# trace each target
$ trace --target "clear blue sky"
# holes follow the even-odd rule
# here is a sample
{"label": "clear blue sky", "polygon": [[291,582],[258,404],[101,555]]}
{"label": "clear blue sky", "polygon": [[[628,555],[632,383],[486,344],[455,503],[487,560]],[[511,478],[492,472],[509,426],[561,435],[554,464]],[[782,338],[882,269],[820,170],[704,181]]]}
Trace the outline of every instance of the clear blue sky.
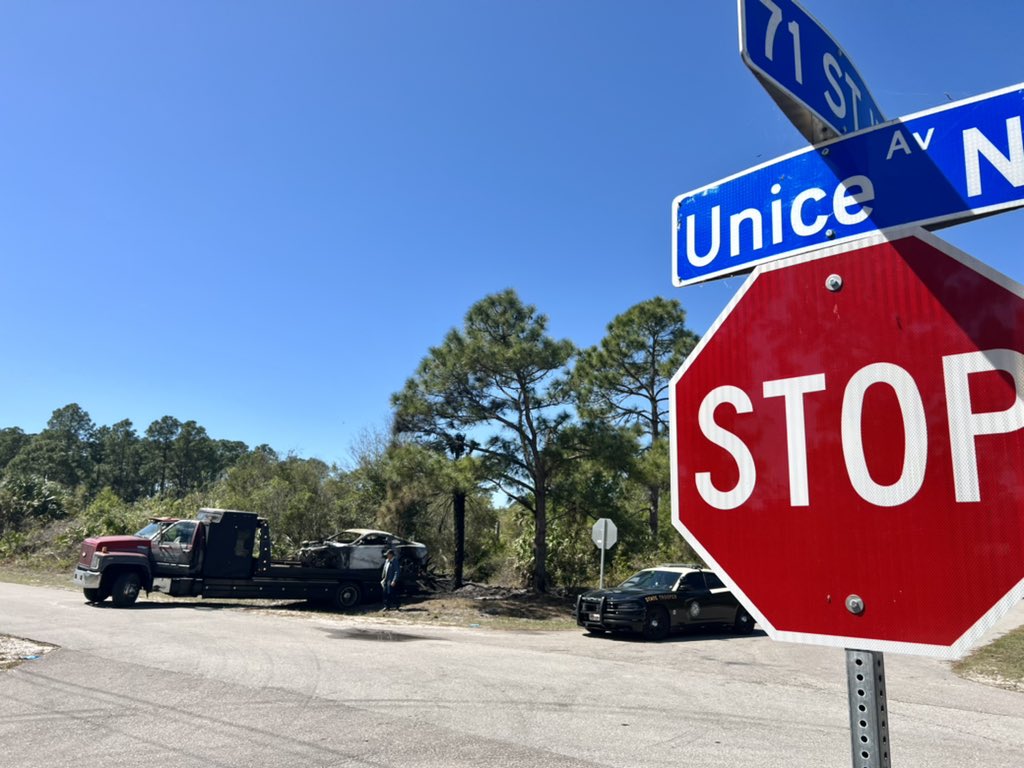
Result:
{"label": "clear blue sky", "polygon": [[[613,316],[656,294],[680,299],[696,332],[704,333],[741,283],[741,277],[675,290],[671,282],[670,207],[673,197],[806,145],[744,66],[738,55],[736,5],[730,0],[338,0],[334,2],[24,2],[4,3],[0,22],[0,425],[39,431],[55,408],[76,401],[101,425],[129,417],[140,431],[163,414],[199,421],[214,436],[347,464],[353,439],[387,424],[390,397],[475,300],[510,286],[549,317],[551,334],[583,346],[597,343]],[[1024,81],[1024,3],[1011,0],[906,2],[807,0],[803,3],[844,45],[888,118]],[[942,237],[1023,282],[1024,213],[1010,213],[943,231]]]}

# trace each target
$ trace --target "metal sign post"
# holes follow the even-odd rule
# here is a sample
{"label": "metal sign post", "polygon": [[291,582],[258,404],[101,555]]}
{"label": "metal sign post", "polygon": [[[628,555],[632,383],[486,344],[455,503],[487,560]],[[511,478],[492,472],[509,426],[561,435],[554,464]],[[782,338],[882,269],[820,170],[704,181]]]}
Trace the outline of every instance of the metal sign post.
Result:
{"label": "metal sign post", "polygon": [[853,768],[891,768],[891,753],[888,730],[888,714],[886,702],[883,653],[846,649],[846,657],[851,735],[852,763]]}
{"label": "metal sign post", "polygon": [[592,529],[592,539],[601,552],[600,565],[600,579],[599,588],[604,589],[604,573],[605,551],[613,546],[617,541],[617,528],[611,520],[607,518],[602,518],[597,521]]}

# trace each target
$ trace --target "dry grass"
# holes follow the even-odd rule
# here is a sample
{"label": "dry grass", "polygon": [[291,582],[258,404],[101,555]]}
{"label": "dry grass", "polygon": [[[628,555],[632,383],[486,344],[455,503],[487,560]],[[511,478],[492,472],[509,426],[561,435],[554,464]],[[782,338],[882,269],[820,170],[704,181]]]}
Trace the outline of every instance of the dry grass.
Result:
{"label": "dry grass", "polygon": [[[568,598],[549,595],[537,595],[521,590],[475,586],[455,593],[440,592],[403,598],[401,611],[382,612],[380,604],[368,604],[343,614],[303,602],[283,602],[261,605],[262,609],[280,613],[315,615],[319,618],[381,622],[396,624],[461,627],[500,630],[529,631],[553,631],[575,629],[576,625],[572,615],[573,602]],[[259,604],[251,601],[254,608]]]}
{"label": "dry grass", "polygon": [[70,590],[76,589],[72,583],[73,567],[66,570],[45,569],[16,564],[0,563],[0,581],[35,586],[62,588]]}
{"label": "dry grass", "polygon": [[[573,601],[569,598],[550,595],[535,595],[525,590],[472,584],[456,592],[441,592],[405,597],[401,611],[381,614],[379,604],[365,605],[347,614],[338,614],[302,601],[267,601],[251,600],[223,601],[224,606],[243,606],[254,611],[260,609],[293,614],[314,614],[320,617],[364,617],[378,619],[386,617],[389,623],[398,623],[517,630],[557,630],[572,629],[576,626],[572,616]],[[53,587],[77,591],[71,581],[71,570],[65,572],[4,564],[0,564],[0,581],[37,586]],[[153,594],[142,599],[149,601],[172,601],[187,604],[200,601]],[[201,601],[208,605],[217,601]]]}
{"label": "dry grass", "polygon": [[463,626],[498,629],[523,630],[557,630],[572,629],[576,626],[572,616],[572,602],[566,598],[510,590],[478,588],[467,593],[441,593],[412,598],[405,601],[402,611],[396,614],[388,613],[389,618],[410,623],[422,623],[446,626]]}
{"label": "dry grass", "polygon": [[1024,627],[1018,627],[988,645],[978,649],[954,666],[954,671],[966,678],[1001,687],[1024,692]]}

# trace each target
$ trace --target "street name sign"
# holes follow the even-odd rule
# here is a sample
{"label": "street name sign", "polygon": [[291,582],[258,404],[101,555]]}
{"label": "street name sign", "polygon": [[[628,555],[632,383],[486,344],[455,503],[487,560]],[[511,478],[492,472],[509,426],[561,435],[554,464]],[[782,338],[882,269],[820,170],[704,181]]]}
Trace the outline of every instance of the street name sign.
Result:
{"label": "street name sign", "polygon": [[882,113],[849,57],[825,28],[794,0],[738,0],[739,37],[741,58],[796,127],[813,144],[883,122]]}
{"label": "street name sign", "polygon": [[673,522],[702,558],[714,568],[773,639],[886,652],[958,658],[1002,615],[1024,597],[1024,288],[923,230],[877,235],[758,267],[673,378],[670,389]]}
{"label": "street name sign", "polygon": [[674,283],[678,287],[750,269],[755,265],[829,243],[839,243],[878,230],[911,225],[936,228],[1024,205],[1024,85],[1018,85],[912,115],[793,153],[677,197],[672,205]]}

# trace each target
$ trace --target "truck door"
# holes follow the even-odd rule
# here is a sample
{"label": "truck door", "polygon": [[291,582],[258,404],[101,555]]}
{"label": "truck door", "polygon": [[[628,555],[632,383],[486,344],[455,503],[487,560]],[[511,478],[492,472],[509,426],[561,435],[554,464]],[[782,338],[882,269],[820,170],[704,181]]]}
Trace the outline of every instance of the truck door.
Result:
{"label": "truck door", "polygon": [[189,574],[196,543],[198,523],[194,521],[178,521],[165,529],[153,540],[152,549],[152,554],[154,562],[154,573],[163,576],[185,576]]}

